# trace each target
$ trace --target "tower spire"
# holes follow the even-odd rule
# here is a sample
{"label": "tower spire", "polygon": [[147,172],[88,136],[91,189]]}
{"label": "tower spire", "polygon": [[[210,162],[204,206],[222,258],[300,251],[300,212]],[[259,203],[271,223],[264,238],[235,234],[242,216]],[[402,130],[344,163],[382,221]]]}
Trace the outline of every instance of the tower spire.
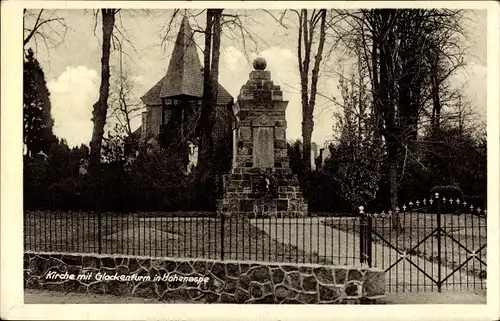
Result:
{"label": "tower spire", "polygon": [[166,76],[163,83],[160,93],[161,98],[173,97],[183,95],[197,97],[202,97],[203,79],[201,69],[201,65],[193,37],[194,34],[190,25],[185,11],[172,53]]}
{"label": "tower spire", "polygon": [[[148,91],[141,99],[147,105],[162,105],[162,100],[170,98],[175,99],[175,97],[184,97],[190,99],[201,99],[203,95],[203,79],[202,66],[194,39],[194,33],[189,23],[188,13],[186,8],[183,13],[184,15],[182,19],[166,73],[161,80]],[[218,100],[223,101],[225,105],[232,99],[229,93],[219,85]]]}

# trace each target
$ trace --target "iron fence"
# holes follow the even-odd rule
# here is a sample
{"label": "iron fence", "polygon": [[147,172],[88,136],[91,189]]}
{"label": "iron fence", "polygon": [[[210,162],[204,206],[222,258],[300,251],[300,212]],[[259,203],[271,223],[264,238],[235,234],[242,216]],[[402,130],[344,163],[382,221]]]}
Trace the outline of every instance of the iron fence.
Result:
{"label": "iron fence", "polygon": [[437,193],[430,198],[410,202],[392,212],[373,214],[365,213],[361,206],[360,211],[360,256],[362,261],[370,266],[383,268],[386,272],[387,290],[396,292],[409,291],[459,290],[486,289],[486,265],[487,227],[486,210],[458,199],[442,197]]}
{"label": "iron fence", "polygon": [[485,289],[487,233],[486,210],[457,199],[449,199],[435,195],[431,198],[409,202],[393,212],[367,213],[361,208],[360,212],[348,217],[314,216],[296,218],[288,217],[269,217],[221,216],[214,213],[108,213],[28,211],[24,215],[24,242],[26,250],[37,251],[136,255],[155,257],[202,258],[206,259],[260,261],[346,265],[363,265],[381,268],[386,271],[387,291],[430,291],[446,289],[460,290]]}
{"label": "iron fence", "polygon": [[354,217],[323,217],[315,216],[295,218],[277,217],[265,217],[219,216],[215,213],[130,213],[124,214],[112,213],[39,211],[27,211],[24,215],[24,242],[26,250],[37,251],[112,254],[136,255],[158,257],[200,258],[226,260],[272,261],[277,262],[359,265],[359,237],[349,231],[359,230],[359,219]]}

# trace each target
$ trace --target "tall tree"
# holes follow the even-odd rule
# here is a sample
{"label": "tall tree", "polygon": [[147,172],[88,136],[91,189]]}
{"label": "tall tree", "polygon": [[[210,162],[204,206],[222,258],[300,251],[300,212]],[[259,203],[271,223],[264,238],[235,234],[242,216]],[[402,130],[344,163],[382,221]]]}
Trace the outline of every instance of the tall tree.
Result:
{"label": "tall tree", "polygon": [[112,115],[120,126],[128,136],[132,136],[132,120],[140,115],[141,106],[137,98],[133,96],[134,87],[134,83],[129,72],[124,68],[123,61],[123,50],[121,42],[118,42],[119,60],[119,64],[116,77],[114,77],[114,81],[112,85],[112,90],[110,102]]}
{"label": "tall tree", "polygon": [[208,169],[211,157],[211,153],[214,149],[214,143],[212,133],[214,122],[214,112],[217,104],[218,84],[219,65],[221,34],[221,18],[223,9],[207,9],[206,15],[205,40],[203,67],[204,86],[203,91],[203,104],[198,127],[198,131],[200,135],[199,159],[198,163],[201,171]]}
{"label": "tall tree", "polygon": [[101,81],[98,100],[93,107],[93,131],[90,146],[90,169],[92,173],[98,170],[101,158],[101,149],[108,109],[108,103],[110,83],[110,64],[109,66],[111,41],[115,24],[115,18],[120,9],[101,9],[102,27],[102,46],[101,69]]}
{"label": "tall tree", "polygon": [[354,56],[360,58],[360,62],[367,70],[371,82],[372,100],[371,107],[375,117],[376,134],[383,138],[387,156],[387,175],[390,188],[390,201],[392,209],[398,208],[399,183],[405,173],[405,165],[408,157],[416,157],[417,135],[422,120],[427,113],[430,98],[434,98],[433,109],[435,114],[440,112],[440,102],[443,92],[443,83],[454,71],[462,65],[462,52],[453,49],[460,47],[461,24],[462,12],[454,10],[430,10],[365,9],[358,11],[335,11],[340,18],[334,27],[338,31],[344,24],[344,29],[338,32],[339,37]]}
{"label": "tall tree", "polygon": [[381,167],[383,156],[383,145],[381,140],[378,136],[374,135],[373,114],[369,112],[368,107],[370,101],[363,82],[365,78],[362,70],[359,65],[357,74],[353,73],[349,79],[341,78],[339,86],[342,98],[341,111],[337,116],[336,130],[339,134],[338,140],[333,149],[334,153],[332,156],[335,160],[335,166],[332,176],[340,185],[340,189],[344,198],[355,208],[361,205],[365,206],[377,196],[381,174]]}
{"label": "tall tree", "polygon": [[39,63],[35,58],[32,50],[28,49],[23,66],[23,109],[24,131],[24,143],[26,146],[26,152],[29,157],[40,152],[48,153],[50,149],[50,144],[58,142],[53,133],[53,127],[54,121],[51,115],[51,109],[50,94],[45,79],[44,73]]}
{"label": "tall tree", "polygon": [[[312,135],[314,128],[314,121],[313,117],[316,100],[317,90],[321,61],[323,58],[323,53],[326,35],[326,23],[327,9],[322,9],[318,10],[314,9],[309,17],[308,9],[301,9],[300,11],[292,10],[298,15],[298,35],[297,50],[301,87],[302,121],[303,154],[302,152],[304,168],[311,169],[311,151]],[[315,37],[319,31],[318,43],[314,60],[314,64],[311,71],[312,54],[314,56],[313,45],[316,42]]]}
{"label": "tall tree", "polygon": [[115,38],[115,43],[118,48],[118,70],[114,71],[115,77],[111,76],[109,105],[110,110],[108,122],[115,123],[113,136],[123,138],[125,146],[125,153],[130,154],[137,150],[139,142],[132,129],[132,121],[140,115],[140,112],[143,108],[134,94],[134,82],[123,61],[124,54],[121,40]]}

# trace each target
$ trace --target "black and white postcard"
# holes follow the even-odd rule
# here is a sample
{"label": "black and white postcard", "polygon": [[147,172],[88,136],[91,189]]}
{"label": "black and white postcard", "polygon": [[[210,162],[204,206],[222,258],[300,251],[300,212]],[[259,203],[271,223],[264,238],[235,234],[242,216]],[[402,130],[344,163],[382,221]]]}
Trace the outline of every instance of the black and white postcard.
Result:
{"label": "black and white postcard", "polygon": [[498,137],[498,73],[499,5],[493,2],[158,2],[13,1],[2,3],[2,319],[206,319],[370,319],[453,319],[494,320],[500,316],[498,301]]}

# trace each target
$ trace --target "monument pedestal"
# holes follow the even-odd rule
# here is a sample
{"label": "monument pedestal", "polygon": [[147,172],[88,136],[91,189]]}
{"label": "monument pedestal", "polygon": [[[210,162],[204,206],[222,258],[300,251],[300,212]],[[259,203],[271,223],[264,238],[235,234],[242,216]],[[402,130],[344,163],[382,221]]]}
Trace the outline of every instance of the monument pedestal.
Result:
{"label": "monument pedestal", "polygon": [[285,112],[288,102],[283,100],[283,94],[279,86],[273,84],[269,70],[265,72],[266,62],[261,58],[257,58],[254,62],[255,70],[250,73],[249,79],[246,84],[242,86],[236,105],[236,117],[238,121],[234,134],[233,167],[230,174],[224,176],[224,197],[217,203],[218,212],[233,215],[294,217],[307,215],[307,204],[303,198],[297,177],[289,167],[289,159],[287,153]]}

